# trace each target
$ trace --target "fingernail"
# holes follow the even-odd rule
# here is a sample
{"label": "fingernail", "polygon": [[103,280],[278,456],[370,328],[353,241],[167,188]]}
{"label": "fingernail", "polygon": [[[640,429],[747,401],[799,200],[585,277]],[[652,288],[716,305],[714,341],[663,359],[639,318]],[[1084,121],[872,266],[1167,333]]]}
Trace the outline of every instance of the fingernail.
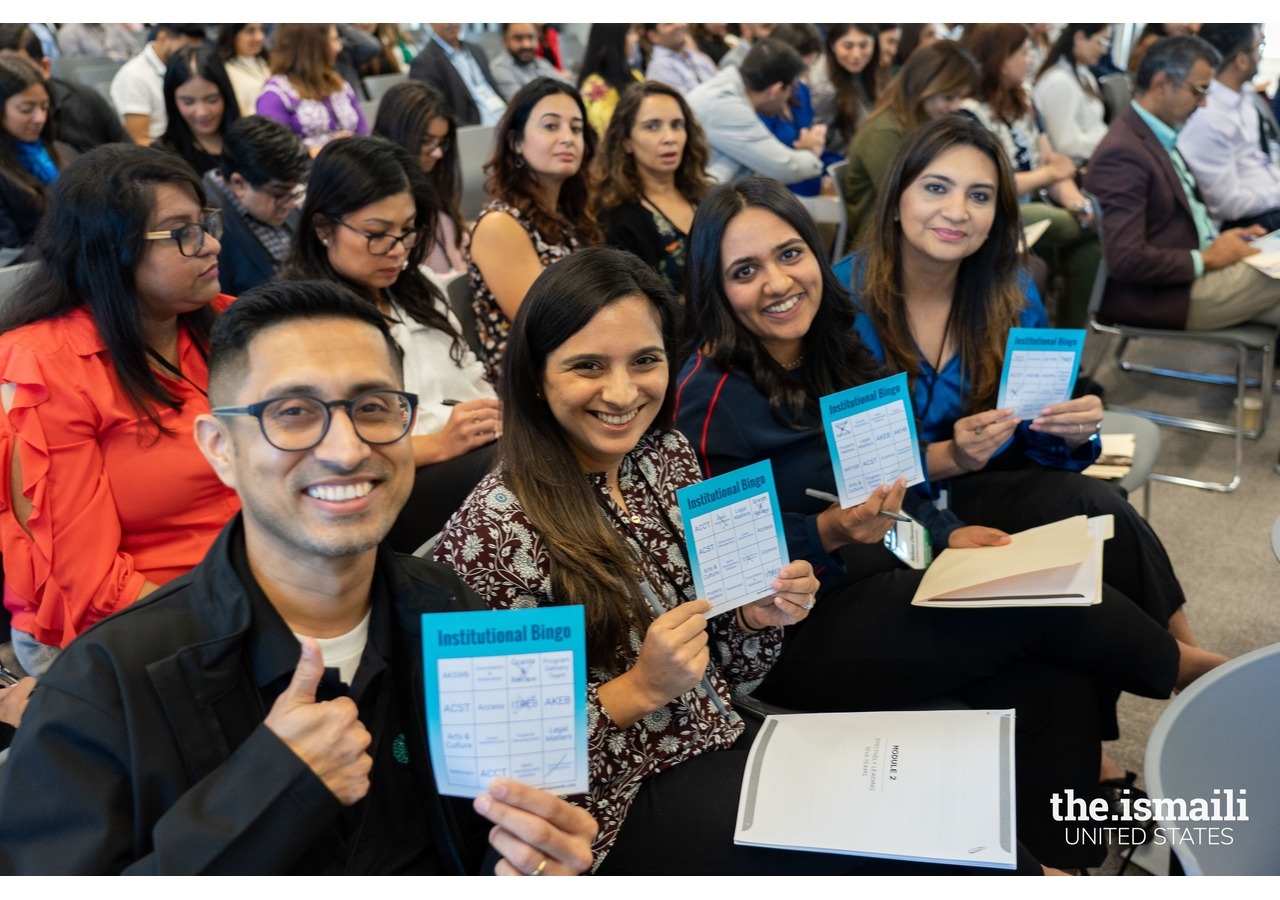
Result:
{"label": "fingernail", "polygon": [[474,809],[482,815],[487,814],[491,808],[492,800],[489,794],[481,794],[475,798],[473,805]]}

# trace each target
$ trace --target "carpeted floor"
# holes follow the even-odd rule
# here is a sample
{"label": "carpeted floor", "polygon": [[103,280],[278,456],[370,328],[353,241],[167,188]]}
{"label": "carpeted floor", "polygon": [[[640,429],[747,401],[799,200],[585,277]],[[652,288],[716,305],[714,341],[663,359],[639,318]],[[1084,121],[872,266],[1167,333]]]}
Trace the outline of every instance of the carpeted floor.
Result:
{"label": "carpeted floor", "polygon": [[[1256,441],[1244,441],[1243,482],[1234,493],[1224,494],[1159,482],[1152,483],[1150,521],[1166,545],[1188,597],[1188,616],[1201,645],[1232,657],[1280,640],[1280,566],[1270,546],[1270,530],[1280,512],[1280,477],[1274,470],[1280,445],[1280,408],[1273,410],[1271,427]],[[1106,388],[1106,402],[1228,422],[1233,413],[1234,388],[1203,385],[1117,370],[1099,334],[1090,337],[1087,354],[1106,353],[1094,376]],[[1233,466],[1233,437],[1162,426],[1156,471],[1214,480],[1228,480]],[[1142,773],[1147,738],[1166,703],[1125,696],[1120,703],[1121,739],[1108,746],[1108,752],[1121,768]],[[1150,341],[1130,345],[1134,360],[1230,373],[1234,355],[1205,345]],[[1117,870],[1117,855],[1114,851],[1102,875]],[[1163,873],[1167,853],[1152,864]]]}

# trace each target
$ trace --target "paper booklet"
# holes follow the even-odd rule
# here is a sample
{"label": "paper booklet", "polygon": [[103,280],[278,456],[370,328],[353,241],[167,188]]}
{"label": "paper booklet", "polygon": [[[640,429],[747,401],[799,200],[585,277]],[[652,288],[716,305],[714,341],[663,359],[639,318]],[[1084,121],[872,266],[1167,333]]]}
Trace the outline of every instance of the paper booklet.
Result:
{"label": "paper booklet", "polygon": [[1252,240],[1252,245],[1259,252],[1243,258],[1244,263],[1256,269],[1273,278],[1280,278],[1280,229]]}
{"label": "paper booklet", "polygon": [[1013,534],[1008,545],[970,549],[949,548],[941,552],[926,571],[911,604],[915,605],[945,607],[1044,606],[1088,606],[1101,601],[1103,541],[1113,536],[1113,517],[1109,515],[1087,518],[1081,515]]}
{"label": "paper booklet", "polygon": [[804,714],[768,716],[750,751],[739,801],[735,843],[743,845],[1010,869],[1015,868],[1017,855],[1014,777],[1014,710],[932,710],[928,711]]}

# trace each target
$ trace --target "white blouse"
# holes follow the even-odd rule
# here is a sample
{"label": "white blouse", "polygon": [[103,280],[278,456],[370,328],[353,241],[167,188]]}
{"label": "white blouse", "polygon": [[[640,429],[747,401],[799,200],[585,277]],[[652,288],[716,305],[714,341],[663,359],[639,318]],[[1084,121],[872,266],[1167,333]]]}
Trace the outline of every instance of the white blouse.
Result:
{"label": "white blouse", "polygon": [[1033,88],[1032,95],[1035,106],[1040,113],[1046,135],[1055,150],[1070,157],[1077,166],[1085,163],[1106,133],[1105,107],[1101,99],[1088,93],[1082,86],[1080,79],[1097,91],[1098,85],[1091,72],[1084,66],[1076,66],[1073,72],[1070,62],[1064,58],[1042,75]]}

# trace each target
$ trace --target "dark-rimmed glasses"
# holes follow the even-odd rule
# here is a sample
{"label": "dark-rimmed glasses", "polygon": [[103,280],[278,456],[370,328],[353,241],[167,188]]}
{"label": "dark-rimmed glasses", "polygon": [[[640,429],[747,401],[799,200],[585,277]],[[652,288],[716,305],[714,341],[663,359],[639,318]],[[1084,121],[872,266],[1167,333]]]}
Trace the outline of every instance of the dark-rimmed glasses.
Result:
{"label": "dark-rimmed glasses", "polygon": [[149,241],[173,239],[177,242],[180,254],[186,257],[197,257],[204,248],[206,233],[218,240],[223,234],[222,209],[204,208],[199,222],[186,224],[176,229],[143,233],[144,239]]}
{"label": "dark-rimmed glasses", "polygon": [[411,229],[400,235],[394,235],[388,232],[372,234],[360,230],[339,219],[337,223],[363,237],[367,239],[368,251],[371,255],[380,256],[386,255],[391,252],[396,243],[402,243],[407,252],[417,245],[422,229]]}
{"label": "dark-rimmed glasses", "polygon": [[447,153],[451,144],[451,138],[447,136],[441,139],[428,135],[423,138],[420,152],[423,155],[428,155],[438,149],[442,156]]}
{"label": "dark-rimmed glasses", "polygon": [[324,401],[310,396],[294,396],[275,398],[244,406],[214,408],[210,411],[216,416],[252,416],[258,419],[263,435],[272,446],[282,451],[305,451],[313,448],[323,441],[330,427],[333,408],[345,409],[358,438],[371,445],[391,444],[403,438],[411,428],[418,399],[416,394],[393,390],[373,390],[362,393],[350,400]]}

